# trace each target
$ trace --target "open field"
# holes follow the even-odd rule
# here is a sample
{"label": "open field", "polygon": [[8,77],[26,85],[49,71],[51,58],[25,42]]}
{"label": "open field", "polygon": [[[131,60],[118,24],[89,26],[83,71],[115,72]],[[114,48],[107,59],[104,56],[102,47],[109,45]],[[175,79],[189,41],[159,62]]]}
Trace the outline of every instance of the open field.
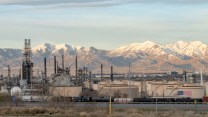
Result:
{"label": "open field", "polygon": [[127,109],[113,109],[111,115],[108,114],[109,112],[107,108],[81,108],[73,107],[61,109],[62,108],[53,108],[33,107],[30,108],[26,107],[10,107],[6,106],[4,107],[0,107],[0,116],[28,116],[47,117],[51,116],[54,117],[208,117],[208,113],[198,113],[192,110],[188,110],[184,111],[172,109],[173,110],[158,110],[157,115],[155,111],[156,110],[140,109],[131,108]]}
{"label": "open field", "polygon": [[67,100],[63,101],[59,101],[39,102],[23,102],[19,100],[17,104],[11,101],[11,97],[5,97],[7,96],[0,98],[0,116],[27,116],[48,117],[102,117],[208,117],[208,104],[157,104],[157,113],[156,110],[156,104],[145,104],[141,103],[127,104],[122,104],[112,103],[112,115],[109,115],[109,102],[103,102],[105,103],[97,102],[68,102]]}

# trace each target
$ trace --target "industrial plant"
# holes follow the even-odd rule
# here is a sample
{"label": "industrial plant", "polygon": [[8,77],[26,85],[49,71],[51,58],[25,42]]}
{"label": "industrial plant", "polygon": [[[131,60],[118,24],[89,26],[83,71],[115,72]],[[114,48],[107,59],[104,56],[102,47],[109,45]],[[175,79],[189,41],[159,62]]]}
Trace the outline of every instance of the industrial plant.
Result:
{"label": "industrial plant", "polygon": [[[192,102],[196,101],[203,102],[208,102],[208,84],[206,79],[207,75],[203,73],[203,69],[199,72],[192,72],[185,70],[180,73],[176,72],[162,73],[131,73],[129,65],[129,73],[115,74],[114,71],[114,66],[109,66],[110,73],[106,74],[103,73],[103,63],[100,64],[99,73],[92,73],[87,67],[81,68],[79,66],[79,59],[76,54],[74,60],[75,69],[74,74],[72,74],[70,66],[65,64],[65,55],[53,55],[53,73],[48,74],[48,66],[47,68],[48,59],[43,57],[43,70],[41,75],[36,76],[33,74],[34,70],[33,71],[34,65],[32,55],[31,47],[31,43],[30,39],[25,39],[24,51],[22,57],[21,69],[19,69],[19,75],[17,76],[11,75],[11,69],[9,64],[8,67],[8,76],[1,76],[1,80],[0,82],[1,88],[0,93],[18,98],[25,102],[39,102],[44,101],[44,102],[57,100],[60,101],[63,99],[69,99],[68,102],[108,102],[110,101],[119,103],[138,102],[153,102],[157,101],[166,102]],[[57,57],[61,57],[61,61],[57,61]]]}

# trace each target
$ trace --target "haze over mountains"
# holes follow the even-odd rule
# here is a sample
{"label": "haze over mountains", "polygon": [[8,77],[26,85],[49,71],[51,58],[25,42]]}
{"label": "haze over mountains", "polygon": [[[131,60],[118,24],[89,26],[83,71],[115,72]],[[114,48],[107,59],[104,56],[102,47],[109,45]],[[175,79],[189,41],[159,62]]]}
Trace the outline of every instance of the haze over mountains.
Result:
{"label": "haze over mountains", "polygon": [[[134,43],[124,46],[122,46],[113,50],[100,50],[93,47],[88,48],[66,44],[58,45],[54,45],[49,43],[45,43],[37,46],[32,49],[33,59],[35,66],[41,68],[43,65],[43,58],[46,57],[48,58],[48,67],[53,68],[53,55],[57,55],[61,63],[61,58],[58,56],[65,55],[65,66],[74,66],[75,55],[78,55],[79,67],[85,67],[83,66],[89,67],[90,70],[99,71],[100,63],[103,63],[106,68],[112,65],[116,68],[117,72],[127,72],[129,64],[129,61],[131,61],[131,68],[133,72],[139,72],[147,70],[155,70],[164,71],[169,70],[174,71],[186,69],[199,69],[203,67],[208,67],[208,45],[199,41],[189,42],[178,41],[178,42],[166,45],[161,45],[154,42],[147,41],[143,43]],[[9,63],[13,67],[18,67],[21,65],[22,55],[22,49],[0,49],[0,67],[6,67]]]}

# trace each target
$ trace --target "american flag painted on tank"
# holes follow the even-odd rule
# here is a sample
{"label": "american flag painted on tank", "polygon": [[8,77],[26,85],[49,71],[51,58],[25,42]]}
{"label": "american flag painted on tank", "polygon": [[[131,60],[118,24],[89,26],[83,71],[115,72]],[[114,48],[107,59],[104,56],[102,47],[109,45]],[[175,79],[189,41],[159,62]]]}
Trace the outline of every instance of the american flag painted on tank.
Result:
{"label": "american flag painted on tank", "polygon": [[186,91],[178,91],[178,95],[179,95],[192,96],[192,91],[188,90],[184,90]]}

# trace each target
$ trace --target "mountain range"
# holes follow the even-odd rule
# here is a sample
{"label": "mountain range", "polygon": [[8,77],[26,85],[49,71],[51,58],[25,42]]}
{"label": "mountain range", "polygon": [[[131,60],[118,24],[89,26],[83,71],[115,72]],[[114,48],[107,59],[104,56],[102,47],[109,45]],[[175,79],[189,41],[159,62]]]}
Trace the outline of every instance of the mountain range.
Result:
{"label": "mountain range", "polygon": [[[183,69],[194,70],[192,69],[198,70],[202,68],[208,68],[208,45],[202,42],[198,41],[188,42],[180,41],[170,44],[165,45],[161,45],[157,43],[149,41],[142,43],[134,43],[127,45],[122,46],[112,50],[102,50],[92,47],[88,48],[79,46],[75,46],[68,44],[55,45],[49,43],[45,43],[32,48],[32,59],[35,65],[35,68],[42,70],[43,62],[43,58],[47,56],[48,64],[48,69],[52,71],[53,67],[53,57],[55,54],[58,58],[58,61],[61,62],[61,55],[64,54],[65,58],[65,67],[70,66],[73,70],[74,65],[75,55],[78,55],[79,67],[81,68],[85,66],[86,67],[95,72],[98,72],[100,68],[99,67],[101,63],[102,63],[107,71],[111,65],[115,67],[115,72],[128,72],[129,64],[130,62],[131,68],[130,66],[132,72],[159,71],[182,71]],[[23,53],[23,49],[5,49],[1,48],[0,51],[0,64],[1,68],[5,68],[9,65],[14,68],[22,66],[21,64]]]}

